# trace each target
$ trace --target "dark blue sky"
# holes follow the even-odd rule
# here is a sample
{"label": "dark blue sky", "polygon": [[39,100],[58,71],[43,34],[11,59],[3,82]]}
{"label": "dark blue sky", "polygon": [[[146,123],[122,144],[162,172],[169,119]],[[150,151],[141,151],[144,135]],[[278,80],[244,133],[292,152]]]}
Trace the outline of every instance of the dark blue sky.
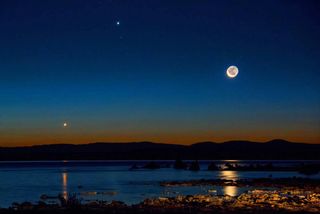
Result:
{"label": "dark blue sky", "polygon": [[[241,139],[264,141],[275,138],[314,143],[320,143],[320,74],[319,70],[320,48],[320,3],[316,1],[285,1],[281,0],[267,1],[182,1],[131,0],[125,1],[86,1],[78,0],[62,1],[8,0],[0,2],[0,145],[8,146],[53,143],[81,143],[99,141],[131,141],[146,140],[173,143],[188,143],[207,140],[218,141]],[[240,72],[235,79],[227,78],[225,72],[229,65],[238,65]],[[69,127],[63,128],[63,121],[68,121]]]}

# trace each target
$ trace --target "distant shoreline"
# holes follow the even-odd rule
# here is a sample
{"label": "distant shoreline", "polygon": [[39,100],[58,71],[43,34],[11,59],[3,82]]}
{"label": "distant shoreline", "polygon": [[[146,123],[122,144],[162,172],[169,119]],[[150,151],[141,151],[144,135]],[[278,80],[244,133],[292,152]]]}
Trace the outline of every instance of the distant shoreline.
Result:
{"label": "distant shoreline", "polygon": [[0,147],[0,161],[31,161],[44,160],[48,161],[55,160],[174,160],[178,159],[191,160],[320,160],[320,144],[316,144],[294,143],[282,140],[273,140],[265,143],[245,141],[232,141],[221,143],[205,142],[188,145],[166,144],[147,142],[119,143],[103,143],[81,144],[77,145],[69,144],[60,144],[44,145],[25,147]]}

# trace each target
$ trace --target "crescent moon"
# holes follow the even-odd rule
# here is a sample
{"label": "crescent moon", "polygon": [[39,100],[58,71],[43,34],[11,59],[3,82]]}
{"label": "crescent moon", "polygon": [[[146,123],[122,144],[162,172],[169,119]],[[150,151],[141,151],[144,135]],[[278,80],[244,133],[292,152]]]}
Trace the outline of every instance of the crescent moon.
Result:
{"label": "crescent moon", "polygon": [[235,78],[238,74],[239,72],[239,68],[238,70],[237,66],[229,66],[226,72],[227,76],[231,78]]}

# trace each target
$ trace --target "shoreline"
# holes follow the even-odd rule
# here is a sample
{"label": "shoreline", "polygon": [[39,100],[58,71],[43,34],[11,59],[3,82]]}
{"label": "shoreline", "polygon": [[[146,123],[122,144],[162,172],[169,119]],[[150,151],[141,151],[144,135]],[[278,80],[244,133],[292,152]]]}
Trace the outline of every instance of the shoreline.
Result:
{"label": "shoreline", "polygon": [[111,203],[100,201],[95,201],[84,204],[70,203],[64,206],[52,205],[48,205],[43,203],[33,204],[26,202],[19,204],[7,209],[0,209],[0,213],[160,213],[234,213],[307,213],[320,213],[320,193],[313,192],[296,189],[289,192],[260,190],[253,190],[236,197],[228,196],[194,195],[180,196],[168,198],[166,197],[160,197],[152,199],[147,199],[138,204],[132,205],[127,205],[123,202],[113,201]]}
{"label": "shoreline", "polygon": [[282,188],[286,188],[290,187],[295,188],[311,189],[319,187],[320,189],[320,179],[307,178],[297,177],[290,177],[288,178],[263,178],[241,179],[236,180],[226,179],[202,179],[183,181],[166,181],[160,182],[160,186],[166,187],[170,187],[185,186],[185,187],[192,186],[201,186],[205,185],[216,186],[227,186],[246,187],[250,186],[255,187],[267,187]]}
{"label": "shoreline", "polygon": [[[224,185],[249,186],[255,188],[237,196],[205,194],[185,195],[178,195],[174,197],[164,197],[148,198],[136,204],[130,205],[120,201],[103,201],[95,200],[84,203],[75,195],[68,195],[67,200],[61,195],[59,196],[60,204],[48,204],[44,201],[40,201],[35,204],[29,202],[19,203],[14,203],[8,208],[0,209],[0,213],[8,214],[20,213],[24,214],[31,213],[81,213],[151,213],[155,214],[166,213],[263,213],[320,213],[320,179],[291,178],[281,179],[264,178],[266,179],[237,180],[230,183],[230,180],[203,180],[162,182],[158,185],[166,186],[179,185],[193,186],[194,185]],[[269,187],[276,187],[270,191]]]}

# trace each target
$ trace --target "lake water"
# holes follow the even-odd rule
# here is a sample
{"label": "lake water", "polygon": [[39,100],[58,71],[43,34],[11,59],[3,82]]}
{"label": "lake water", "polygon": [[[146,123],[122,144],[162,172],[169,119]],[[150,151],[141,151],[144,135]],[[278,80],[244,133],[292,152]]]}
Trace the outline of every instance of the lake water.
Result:
{"label": "lake water", "polygon": [[[307,177],[296,172],[265,172],[261,171],[249,172],[225,171],[207,171],[208,161],[200,161],[201,170],[196,172],[185,170],[176,170],[171,167],[152,170],[144,169],[128,170],[134,164],[141,166],[145,165],[148,161],[54,161],[52,162],[0,162],[0,207],[8,207],[14,202],[22,202],[26,201],[35,202],[39,201],[41,195],[56,196],[59,194],[66,196],[73,193],[85,201],[92,200],[119,200],[130,204],[139,202],[146,198],[162,196],[174,196],[180,194],[206,194],[209,192],[212,194],[220,194],[237,195],[249,189],[230,186],[221,187],[213,186],[181,187],[168,188],[159,186],[159,182],[164,181],[190,180],[201,179],[220,179],[259,178],[269,177],[271,174],[273,178],[282,177]],[[283,165],[301,164],[302,161],[270,161],[274,164]],[[173,161],[157,161],[164,165],[169,164],[173,165]],[[237,163],[247,163],[253,161],[231,161]],[[218,164],[224,164],[229,161],[214,161]],[[319,174],[312,176],[312,178],[320,178]],[[55,202],[55,198],[46,202]],[[261,161],[265,163],[269,161]]]}

